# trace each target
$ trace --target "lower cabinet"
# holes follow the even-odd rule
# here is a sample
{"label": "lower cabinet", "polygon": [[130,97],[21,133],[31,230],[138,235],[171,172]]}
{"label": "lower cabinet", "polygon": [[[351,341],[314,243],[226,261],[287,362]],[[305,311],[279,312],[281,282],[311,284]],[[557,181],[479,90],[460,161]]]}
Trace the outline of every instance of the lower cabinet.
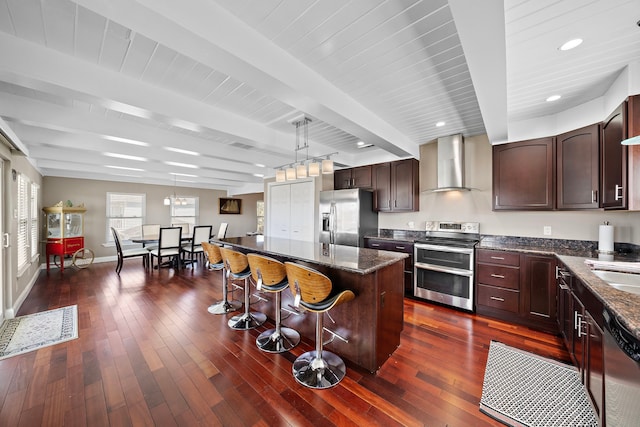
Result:
{"label": "lower cabinet", "polygon": [[414,297],[413,284],[414,244],[410,242],[384,239],[369,238],[365,237],[364,242],[365,247],[373,249],[384,250],[407,253],[409,257],[405,259],[404,266],[404,297]]}
{"label": "lower cabinet", "polygon": [[579,368],[582,381],[602,426],[603,425],[604,415],[604,358],[602,304],[588,289],[580,280],[573,276],[563,265],[559,265],[557,294],[558,308],[558,324],[566,346],[575,366]]}
{"label": "lower cabinet", "polygon": [[476,294],[477,298],[476,311],[480,314],[485,315],[547,331],[557,333],[555,268],[556,262],[554,256],[537,255],[496,250],[478,249],[476,256]]}

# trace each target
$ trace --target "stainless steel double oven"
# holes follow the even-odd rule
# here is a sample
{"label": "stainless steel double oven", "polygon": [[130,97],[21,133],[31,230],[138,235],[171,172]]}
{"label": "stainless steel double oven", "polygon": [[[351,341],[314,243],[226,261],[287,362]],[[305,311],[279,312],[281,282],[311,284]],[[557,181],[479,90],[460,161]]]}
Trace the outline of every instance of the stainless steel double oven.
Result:
{"label": "stainless steel double oven", "polygon": [[470,311],[474,311],[474,257],[475,247],[479,240],[479,223],[443,222],[427,222],[427,231],[425,239],[417,240],[414,246],[414,293],[415,297],[421,298]]}

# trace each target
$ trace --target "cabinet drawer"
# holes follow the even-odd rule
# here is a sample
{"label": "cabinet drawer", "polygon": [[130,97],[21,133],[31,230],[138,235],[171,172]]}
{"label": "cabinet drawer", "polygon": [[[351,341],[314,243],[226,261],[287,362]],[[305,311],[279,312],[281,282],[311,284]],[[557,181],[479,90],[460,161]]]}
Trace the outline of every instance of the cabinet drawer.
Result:
{"label": "cabinet drawer", "polygon": [[520,265],[520,255],[517,253],[507,252],[503,251],[489,250],[482,249],[477,251],[477,261],[481,262],[504,265],[512,266],[517,267]]}
{"label": "cabinet drawer", "polygon": [[365,239],[365,246],[369,248],[381,250],[385,250],[413,254],[414,244],[410,242],[406,242],[389,240]]}
{"label": "cabinet drawer", "polygon": [[477,285],[477,304],[515,313],[518,313],[519,291],[483,285]]}
{"label": "cabinet drawer", "polygon": [[477,274],[478,283],[500,287],[518,290],[520,289],[519,278],[520,272],[520,268],[502,266],[479,264],[478,263],[476,275]]}

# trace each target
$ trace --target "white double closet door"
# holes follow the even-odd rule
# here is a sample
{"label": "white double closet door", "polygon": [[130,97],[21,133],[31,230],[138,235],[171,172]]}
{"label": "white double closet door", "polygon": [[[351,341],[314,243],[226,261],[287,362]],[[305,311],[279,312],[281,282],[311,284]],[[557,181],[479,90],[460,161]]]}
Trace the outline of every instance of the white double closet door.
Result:
{"label": "white double closet door", "polygon": [[315,203],[315,184],[313,179],[288,183],[270,183],[269,188],[269,205],[266,213],[268,236],[295,240],[312,241],[316,240],[315,219],[316,208]]}

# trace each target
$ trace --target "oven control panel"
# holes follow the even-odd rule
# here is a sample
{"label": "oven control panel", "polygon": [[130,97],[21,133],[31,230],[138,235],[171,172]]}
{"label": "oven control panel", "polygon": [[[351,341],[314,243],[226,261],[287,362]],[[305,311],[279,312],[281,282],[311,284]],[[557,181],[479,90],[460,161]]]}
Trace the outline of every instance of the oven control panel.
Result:
{"label": "oven control panel", "polygon": [[470,233],[479,234],[479,222],[462,222],[440,221],[426,221],[426,231],[446,231],[464,233]]}

